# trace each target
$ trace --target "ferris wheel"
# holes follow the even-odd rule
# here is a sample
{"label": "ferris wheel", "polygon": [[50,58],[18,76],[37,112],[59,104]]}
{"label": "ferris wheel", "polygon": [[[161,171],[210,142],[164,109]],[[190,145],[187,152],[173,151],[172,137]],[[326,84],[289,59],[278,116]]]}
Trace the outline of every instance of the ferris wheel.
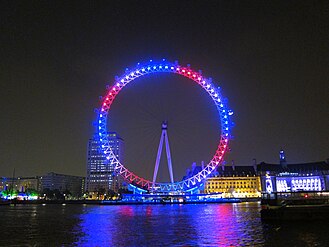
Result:
{"label": "ferris wheel", "polygon": [[[103,99],[101,107],[98,112],[98,136],[102,152],[105,154],[108,161],[114,167],[114,171],[122,176],[127,182],[147,191],[168,192],[179,191],[183,192],[190,191],[198,186],[223,162],[224,156],[227,150],[230,137],[230,129],[232,125],[230,118],[233,112],[227,108],[226,101],[223,97],[219,88],[213,83],[211,78],[207,78],[199,72],[193,70],[189,66],[181,66],[177,62],[171,63],[164,59],[160,62],[153,62],[151,59],[149,63],[139,64],[133,69],[119,77],[116,77],[114,83],[111,87],[107,87],[107,92]],[[216,107],[219,116],[220,126],[219,142],[212,158],[206,166],[198,173],[191,177],[181,181],[161,183],[156,183],[138,176],[126,168],[118,159],[111,148],[108,137],[107,122],[111,119],[110,114],[110,108],[116,97],[126,85],[132,82],[137,78],[154,73],[170,73],[185,77],[195,82],[208,93]]]}

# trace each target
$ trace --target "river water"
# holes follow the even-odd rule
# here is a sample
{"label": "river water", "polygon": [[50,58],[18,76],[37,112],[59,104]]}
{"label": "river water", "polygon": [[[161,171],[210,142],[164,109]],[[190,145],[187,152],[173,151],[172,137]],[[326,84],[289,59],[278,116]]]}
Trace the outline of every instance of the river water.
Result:
{"label": "river water", "polygon": [[32,205],[0,206],[0,246],[145,246],[288,246],[329,246],[329,222],[321,222],[263,223],[260,218],[260,203],[236,203],[230,204],[162,205],[132,205],[110,206],[86,205]]}

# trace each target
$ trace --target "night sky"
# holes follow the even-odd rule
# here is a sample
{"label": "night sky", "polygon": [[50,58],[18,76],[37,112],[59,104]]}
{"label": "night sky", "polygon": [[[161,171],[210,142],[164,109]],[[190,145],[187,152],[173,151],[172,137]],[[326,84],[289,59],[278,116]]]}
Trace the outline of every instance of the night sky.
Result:
{"label": "night sky", "polygon": [[[181,65],[191,64],[191,68],[201,70],[221,88],[234,114],[235,127],[232,132],[234,139],[231,143],[231,152],[225,157],[228,164],[233,158],[236,164],[251,165],[253,157],[260,161],[278,163],[280,149],[284,147],[288,163],[319,161],[329,158],[329,4],[325,1],[106,1],[1,1],[0,42],[0,114],[0,176],[11,176],[14,168],[19,176],[41,175],[50,171],[75,175],[85,175],[87,142],[95,130],[92,124],[96,117],[94,110],[100,106],[99,96],[106,93],[105,85],[114,83],[114,76],[123,74],[126,67],[133,68],[137,63],[150,60],[159,61],[164,58],[170,61],[178,60]],[[124,89],[113,104],[109,128],[117,132],[126,140],[126,166],[141,176],[151,178],[161,131],[161,120],[169,120],[169,137],[172,153],[175,178],[179,180],[193,161],[209,160],[216,149],[219,133],[218,117],[211,100],[201,88],[190,80],[174,75],[162,75],[156,74],[138,79]],[[165,159],[160,165],[159,180],[167,180]]]}

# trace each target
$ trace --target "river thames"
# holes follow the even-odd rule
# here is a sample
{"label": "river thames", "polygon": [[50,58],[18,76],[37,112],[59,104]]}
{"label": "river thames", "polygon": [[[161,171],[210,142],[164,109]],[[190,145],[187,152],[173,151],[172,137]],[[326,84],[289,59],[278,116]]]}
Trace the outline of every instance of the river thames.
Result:
{"label": "river thames", "polygon": [[329,228],[327,222],[303,222],[279,223],[263,223],[260,218],[260,203],[234,203],[230,204],[148,205],[123,205],[117,206],[79,205],[32,205],[0,206],[0,227],[1,233],[0,246],[329,246]]}

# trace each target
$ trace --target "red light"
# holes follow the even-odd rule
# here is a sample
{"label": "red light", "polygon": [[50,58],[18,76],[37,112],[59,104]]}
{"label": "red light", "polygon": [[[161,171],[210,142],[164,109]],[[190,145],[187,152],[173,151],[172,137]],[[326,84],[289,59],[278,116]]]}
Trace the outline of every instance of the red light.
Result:
{"label": "red light", "polygon": [[303,196],[306,198],[308,198],[308,195],[306,194]]}

